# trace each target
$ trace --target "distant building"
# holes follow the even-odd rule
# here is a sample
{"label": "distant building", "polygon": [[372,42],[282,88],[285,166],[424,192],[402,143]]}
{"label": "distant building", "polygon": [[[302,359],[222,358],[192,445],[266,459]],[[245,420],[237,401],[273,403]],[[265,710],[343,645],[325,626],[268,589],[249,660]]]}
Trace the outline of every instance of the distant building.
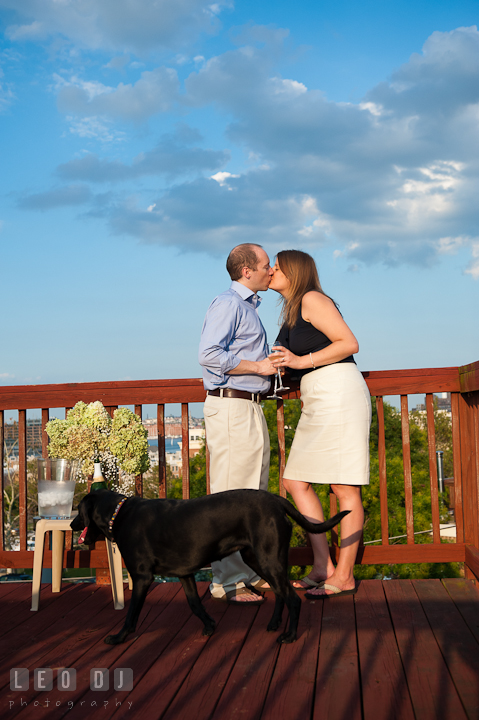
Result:
{"label": "distant building", "polygon": [[[174,439],[178,442],[173,443],[174,447],[180,449],[175,449],[171,451],[166,450],[165,456],[166,462],[175,478],[182,476],[182,429],[181,418],[171,416],[165,419],[165,437]],[[189,458],[196,456],[201,450],[205,442],[205,432],[203,419],[189,417]],[[148,419],[143,421],[143,424],[147,430],[149,440],[156,441],[158,436],[157,425],[157,419]],[[148,452],[152,466],[159,462],[159,454],[157,444],[150,444]]]}
{"label": "distant building", "polygon": [[[182,426],[181,417],[169,416],[165,419],[165,437],[180,437],[182,434]],[[157,421],[156,417],[155,418],[143,420],[143,425],[147,430],[149,439],[156,439],[158,435]],[[203,419],[191,417],[190,415],[188,424],[190,429],[196,429],[200,430],[204,428],[204,423]]]}
{"label": "distant building", "polygon": [[[42,422],[39,417],[38,419],[27,419],[26,426],[26,446],[27,456],[31,458],[38,457],[42,457]],[[6,456],[12,458],[18,458],[19,450],[18,444],[19,430],[19,425],[18,421],[11,421],[4,424],[4,440],[6,448]]]}
{"label": "distant building", "polygon": [[[445,393],[435,394],[434,397],[435,404],[437,403],[438,412],[439,411],[451,414],[451,392],[443,392]],[[419,404],[412,410],[422,413],[426,412],[426,404]]]}

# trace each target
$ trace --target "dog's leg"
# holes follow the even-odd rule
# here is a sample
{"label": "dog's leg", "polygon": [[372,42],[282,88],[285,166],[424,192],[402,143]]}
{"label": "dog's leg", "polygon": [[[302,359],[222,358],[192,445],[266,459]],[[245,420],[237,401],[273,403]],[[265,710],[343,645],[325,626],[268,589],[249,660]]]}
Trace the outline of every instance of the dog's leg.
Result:
{"label": "dog's leg", "polygon": [[289,621],[287,630],[278,637],[278,643],[286,644],[294,642],[297,637],[297,629],[301,606],[301,600],[290,584],[287,575],[287,568],[290,532],[288,527],[283,534],[277,533],[277,548],[272,558],[271,547],[267,549],[261,542],[255,549],[257,554],[250,548],[245,548],[240,551],[245,563],[249,565],[259,576],[268,581],[275,594],[275,605],[273,613],[267,627],[267,631],[277,631],[281,625],[284,607],[286,603],[289,613]]}
{"label": "dog's leg", "polygon": [[104,641],[106,644],[115,645],[124,642],[127,636],[134,631],[149,588],[153,580],[153,574],[140,576],[136,575],[132,575],[133,581],[133,589],[128,611],[123,628],[115,635],[110,635],[106,637]]}
{"label": "dog's leg", "polygon": [[[275,595],[275,604],[272,616],[267,627],[267,631],[277,631],[281,624],[283,611],[285,603],[285,584],[280,582],[280,577],[285,573],[281,563],[275,563],[275,568],[271,562],[271,557],[267,553],[262,563],[258,561],[257,556],[251,548],[247,547],[240,550],[240,553],[245,563],[260,577],[268,582]],[[265,554],[260,551],[262,557]]]}
{"label": "dog's leg", "polygon": [[301,599],[292,587],[291,585],[288,588],[285,602],[288,608],[289,614],[288,629],[278,637],[278,643],[287,644],[296,641],[297,637],[297,630],[301,607]]}
{"label": "dog's leg", "polygon": [[179,578],[185,593],[190,609],[204,624],[203,635],[207,636],[211,636],[215,630],[216,624],[214,620],[207,613],[198,594],[195,580],[193,575],[189,575]]}

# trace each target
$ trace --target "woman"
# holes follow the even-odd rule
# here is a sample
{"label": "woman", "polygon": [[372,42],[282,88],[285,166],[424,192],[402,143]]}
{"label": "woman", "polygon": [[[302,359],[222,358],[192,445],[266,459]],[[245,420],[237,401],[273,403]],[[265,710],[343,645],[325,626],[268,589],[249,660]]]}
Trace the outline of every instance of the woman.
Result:
{"label": "woman", "polygon": [[329,484],[339,501],[340,510],[351,511],[341,522],[341,547],[337,567],[332,564],[325,534],[310,536],[315,561],[309,575],[292,585],[297,588],[308,589],[306,596],[311,598],[354,593],[356,589],[353,571],[364,520],[360,487],[369,483],[369,433],[371,418],[370,394],[352,356],[359,350],[357,341],[332,300],[322,291],[314,259],[302,251],[289,250],[278,253],[270,288],[283,296],[282,325],[278,338],[281,345],[271,357],[274,367],[289,368],[293,377],[299,374],[301,382],[302,411],[284,474],[284,486],[292,496],[299,510],[310,520],[321,522],[324,518],[322,507],[313,487],[317,483]]}

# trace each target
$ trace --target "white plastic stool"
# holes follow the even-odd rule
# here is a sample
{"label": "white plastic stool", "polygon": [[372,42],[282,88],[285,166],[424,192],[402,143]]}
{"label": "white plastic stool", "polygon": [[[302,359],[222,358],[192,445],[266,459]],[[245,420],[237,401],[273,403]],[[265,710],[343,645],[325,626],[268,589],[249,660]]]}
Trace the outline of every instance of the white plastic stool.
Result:
{"label": "white plastic stool", "polygon": [[[32,602],[31,611],[37,611],[39,607],[41,576],[43,564],[44,542],[44,536],[46,532],[52,531],[52,593],[60,592],[61,588],[63,561],[64,533],[71,530],[70,524],[73,518],[65,519],[41,519],[36,523],[32,589]],[[116,544],[106,539],[107,554],[108,558],[114,606],[116,610],[124,609],[123,571],[121,555]]]}

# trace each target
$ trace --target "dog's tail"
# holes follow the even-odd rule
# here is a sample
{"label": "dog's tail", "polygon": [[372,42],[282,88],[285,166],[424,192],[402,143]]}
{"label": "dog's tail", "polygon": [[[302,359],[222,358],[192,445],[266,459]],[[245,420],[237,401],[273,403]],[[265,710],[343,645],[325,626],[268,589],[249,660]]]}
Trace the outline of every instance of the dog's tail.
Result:
{"label": "dog's tail", "polygon": [[345,515],[349,514],[349,510],[342,511],[331,518],[330,519],[320,523],[313,523],[303,516],[287,499],[280,497],[282,503],[285,511],[295,522],[308,532],[315,534],[327,532],[339,523]]}

